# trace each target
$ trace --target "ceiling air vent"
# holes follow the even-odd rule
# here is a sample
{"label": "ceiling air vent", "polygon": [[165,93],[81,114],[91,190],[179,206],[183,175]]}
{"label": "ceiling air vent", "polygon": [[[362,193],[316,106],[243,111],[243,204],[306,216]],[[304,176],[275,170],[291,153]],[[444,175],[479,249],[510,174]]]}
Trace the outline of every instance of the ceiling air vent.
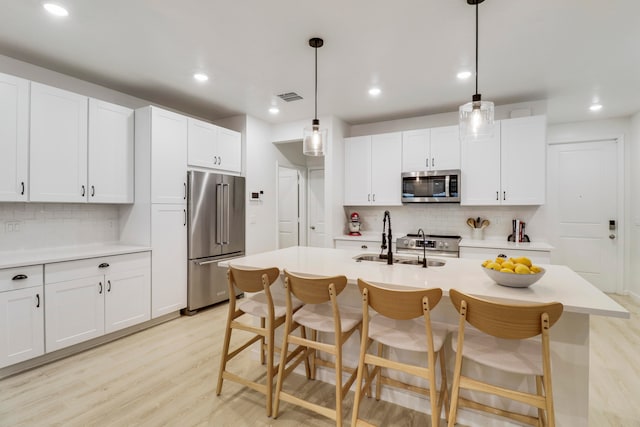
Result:
{"label": "ceiling air vent", "polygon": [[278,97],[287,102],[298,101],[296,100],[301,100],[304,98],[294,92],[288,92],[281,94],[277,95]]}

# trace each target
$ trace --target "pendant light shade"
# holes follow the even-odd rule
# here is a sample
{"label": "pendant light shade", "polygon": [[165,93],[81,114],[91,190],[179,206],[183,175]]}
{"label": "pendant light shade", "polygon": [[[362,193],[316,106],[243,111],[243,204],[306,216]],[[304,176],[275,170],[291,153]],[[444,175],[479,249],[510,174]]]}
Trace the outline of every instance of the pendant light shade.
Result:
{"label": "pendant light shade", "polygon": [[476,6],[476,92],[472,97],[472,101],[459,107],[459,122],[460,138],[463,140],[477,140],[492,137],[494,129],[494,106],[493,102],[481,100],[481,96],[478,92],[478,5],[485,0],[467,0],[467,3]]}
{"label": "pendant light shade", "polygon": [[327,135],[326,129],[321,129],[319,121],[317,117],[317,49],[323,46],[323,40],[320,38],[313,38],[309,40],[309,45],[315,49],[315,113],[311,128],[304,128],[303,145],[303,154],[310,156],[324,156],[324,145]]}

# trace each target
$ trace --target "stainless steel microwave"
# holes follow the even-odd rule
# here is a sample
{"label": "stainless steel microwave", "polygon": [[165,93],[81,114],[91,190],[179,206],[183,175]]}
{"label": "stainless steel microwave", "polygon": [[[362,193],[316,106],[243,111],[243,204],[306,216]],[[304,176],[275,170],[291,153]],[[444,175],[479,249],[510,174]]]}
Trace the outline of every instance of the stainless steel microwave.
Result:
{"label": "stainless steel microwave", "polygon": [[455,203],[460,202],[460,170],[439,170],[435,171],[428,171],[408,172],[402,173],[402,203],[429,203],[433,202],[448,203]]}

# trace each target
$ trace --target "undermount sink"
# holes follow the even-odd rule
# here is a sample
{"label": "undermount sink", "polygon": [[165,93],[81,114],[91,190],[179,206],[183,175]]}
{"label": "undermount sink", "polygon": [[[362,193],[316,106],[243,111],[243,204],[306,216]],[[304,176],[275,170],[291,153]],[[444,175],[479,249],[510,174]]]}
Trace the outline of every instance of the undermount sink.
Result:
{"label": "undermount sink", "polygon": [[[356,262],[367,261],[386,263],[388,259],[382,258],[376,254],[362,254],[353,258]],[[401,257],[395,256],[393,260],[395,264],[415,265],[422,266],[422,261],[415,258]],[[431,259],[427,258],[427,267],[440,267],[445,265],[447,261],[436,259]]]}

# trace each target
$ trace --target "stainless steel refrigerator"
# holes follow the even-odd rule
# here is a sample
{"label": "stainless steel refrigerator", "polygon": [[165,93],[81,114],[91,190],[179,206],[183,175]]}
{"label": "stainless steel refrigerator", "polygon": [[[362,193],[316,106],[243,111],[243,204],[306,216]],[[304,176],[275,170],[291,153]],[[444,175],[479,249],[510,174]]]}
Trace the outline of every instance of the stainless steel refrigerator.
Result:
{"label": "stainless steel refrigerator", "polygon": [[245,179],[242,177],[195,171],[188,172],[188,289],[187,314],[192,314],[200,308],[229,299],[226,269],[217,266],[217,262],[244,256],[245,250]]}

